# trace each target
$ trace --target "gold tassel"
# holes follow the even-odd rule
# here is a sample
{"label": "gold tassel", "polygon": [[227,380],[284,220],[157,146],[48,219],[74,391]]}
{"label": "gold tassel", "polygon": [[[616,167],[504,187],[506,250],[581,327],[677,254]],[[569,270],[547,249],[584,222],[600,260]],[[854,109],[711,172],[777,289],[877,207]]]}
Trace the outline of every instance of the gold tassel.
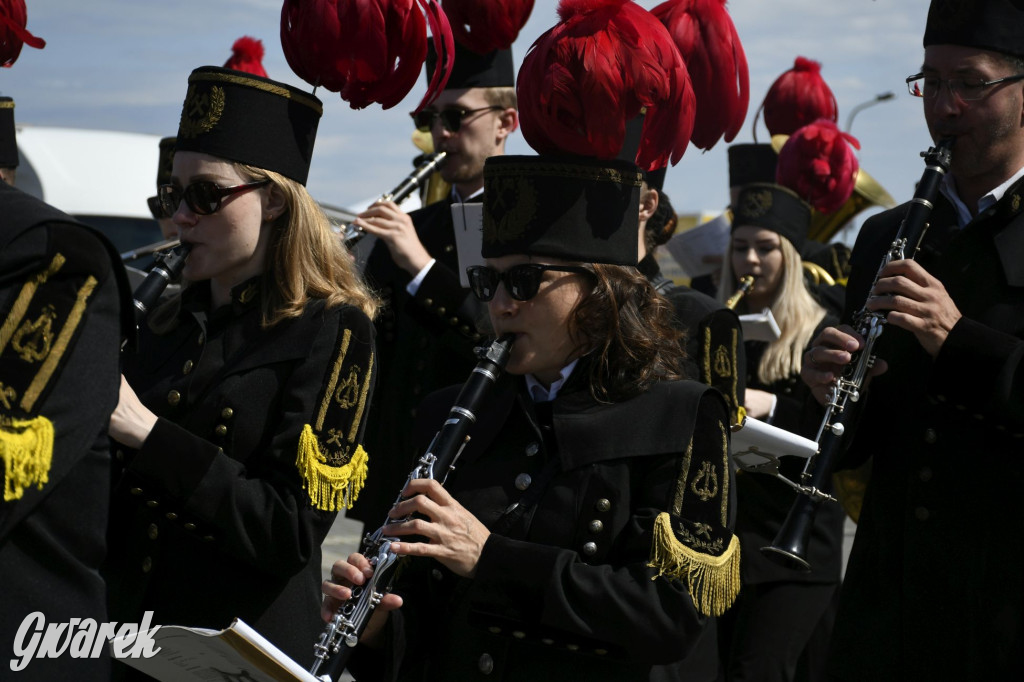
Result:
{"label": "gold tassel", "polygon": [[329,465],[320,450],[318,439],[312,430],[311,425],[306,424],[301,432],[296,464],[310,498],[314,506],[324,511],[338,511],[343,508],[350,509],[365,483],[368,467],[368,455],[360,444],[348,463],[339,467]]}
{"label": "gold tassel", "polygon": [[41,416],[30,420],[13,420],[0,426],[0,457],[4,462],[5,474],[4,501],[8,502],[19,499],[23,496],[25,488],[34,485],[40,490],[48,481],[48,475],[52,462],[54,442],[54,429],[51,421]]}
{"label": "gold tassel", "polygon": [[664,576],[672,580],[685,580],[689,592],[698,611],[707,616],[717,616],[723,614],[733,603],[740,590],[740,547],[738,538],[734,534],[724,553],[720,556],[697,552],[677,539],[672,529],[670,514],[662,512],[657,518],[654,527],[654,540],[652,548],[652,559],[647,565],[658,570],[657,576]]}

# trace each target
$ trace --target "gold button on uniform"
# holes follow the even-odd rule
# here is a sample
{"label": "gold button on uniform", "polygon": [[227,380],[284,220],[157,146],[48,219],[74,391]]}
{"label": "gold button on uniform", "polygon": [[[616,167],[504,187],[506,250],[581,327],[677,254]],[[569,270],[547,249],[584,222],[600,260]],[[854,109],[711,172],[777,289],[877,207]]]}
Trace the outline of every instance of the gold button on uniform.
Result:
{"label": "gold button on uniform", "polygon": [[184,528],[188,530],[193,530],[197,527],[194,523],[188,522],[184,524]]}
{"label": "gold button on uniform", "polygon": [[169,520],[173,521],[177,520],[178,516],[175,512],[169,512],[164,516]]}
{"label": "gold button on uniform", "polygon": [[186,360],[182,368],[183,374],[188,374],[193,370],[194,364],[192,360]]}
{"label": "gold button on uniform", "polygon": [[146,556],[143,560],[141,568],[144,573],[150,572],[152,565],[152,561],[151,557]]}
{"label": "gold button on uniform", "polygon": [[478,668],[481,673],[485,675],[488,675],[492,673],[494,668],[494,662],[492,657],[489,654],[485,653],[480,656],[478,663]]}
{"label": "gold button on uniform", "polygon": [[515,482],[515,486],[518,490],[523,491],[527,490],[532,482],[532,478],[529,474],[525,473],[521,473],[516,477]]}
{"label": "gold button on uniform", "polygon": [[611,505],[609,500],[605,498],[600,498],[597,502],[595,506],[598,511],[602,512],[606,512],[610,510]]}
{"label": "gold button on uniform", "polygon": [[589,556],[593,556],[597,551],[597,547],[596,543],[592,542],[588,542],[584,544],[583,549],[584,554]]}
{"label": "gold button on uniform", "polygon": [[924,441],[928,444],[933,444],[937,442],[937,432],[931,428],[926,428],[924,434]]}
{"label": "gold button on uniform", "polygon": [[226,435],[228,430],[226,425],[220,424],[215,427],[215,431],[216,435],[222,437]]}
{"label": "gold button on uniform", "polygon": [[915,510],[915,517],[920,521],[926,521],[930,517],[930,513],[928,509],[924,507],[917,507]]}
{"label": "gold button on uniform", "polygon": [[225,407],[221,412],[221,417],[224,419],[231,419],[233,416],[233,409],[229,407]]}
{"label": "gold button on uniform", "polygon": [[594,520],[589,523],[588,528],[590,532],[595,533],[600,533],[603,529],[603,525],[602,521],[598,520]]}
{"label": "gold button on uniform", "polygon": [[168,403],[172,406],[178,405],[181,399],[181,394],[176,390],[172,390],[167,394],[167,399]]}
{"label": "gold button on uniform", "polygon": [[147,534],[150,540],[157,540],[159,534],[159,530],[156,524],[150,524],[147,530]]}

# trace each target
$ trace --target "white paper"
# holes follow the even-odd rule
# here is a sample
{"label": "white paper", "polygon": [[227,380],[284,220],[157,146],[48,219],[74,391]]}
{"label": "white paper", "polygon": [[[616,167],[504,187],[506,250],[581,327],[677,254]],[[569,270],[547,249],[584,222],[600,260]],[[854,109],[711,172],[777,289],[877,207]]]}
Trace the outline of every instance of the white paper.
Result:
{"label": "white paper", "polygon": [[745,314],[739,316],[744,341],[760,341],[771,342],[777,340],[782,333],[770,309],[766,307],[761,313]]}
{"label": "white paper", "polygon": [[[228,629],[218,631],[203,628],[191,628],[180,626],[161,626],[150,636],[160,650],[151,658],[119,658],[122,662],[145,673],[162,682],[176,682],[243,679],[247,682],[322,682],[260,635],[243,621],[236,619]],[[112,656],[119,649],[116,645],[122,637],[111,641]]]}
{"label": "white paper", "polygon": [[750,417],[745,417],[741,424],[733,426],[730,444],[731,454],[738,467],[744,470],[759,473],[778,474],[779,459],[784,456],[793,456],[806,459],[817,453],[817,442]]}
{"label": "white paper", "polygon": [[715,218],[682,232],[675,234],[666,244],[667,249],[687,277],[694,278],[715,273],[721,266],[721,259],[728,248],[731,226],[731,212],[727,211]]}
{"label": "white paper", "polygon": [[469,283],[466,268],[471,266],[484,264],[484,260],[481,254],[482,248],[482,218],[483,204],[479,202],[453,204],[451,207],[459,266],[460,281],[463,288],[469,288]]}

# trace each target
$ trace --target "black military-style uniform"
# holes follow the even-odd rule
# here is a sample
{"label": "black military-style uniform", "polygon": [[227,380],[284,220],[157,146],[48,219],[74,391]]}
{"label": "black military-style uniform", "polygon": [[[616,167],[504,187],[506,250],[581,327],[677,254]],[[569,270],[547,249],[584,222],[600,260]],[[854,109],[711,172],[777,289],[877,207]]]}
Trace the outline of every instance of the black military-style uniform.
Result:
{"label": "black military-style uniform", "polygon": [[376,321],[377,339],[381,376],[373,407],[374,417],[368,427],[365,447],[372,458],[366,487],[348,516],[364,521],[369,531],[381,526],[402,487],[416,455],[412,432],[417,406],[428,393],[449,385],[462,382],[477,362],[472,350],[483,339],[477,329],[487,317],[486,307],[461,286],[451,209],[453,200],[449,197],[410,214],[420,240],[430,255],[436,260],[413,297],[405,289],[413,277],[395,264],[385,243],[378,240],[368,259],[365,274],[368,281],[384,298],[385,304]]}
{"label": "black military-style uniform", "polygon": [[[650,566],[659,519],[666,510],[697,548],[739,561],[730,531],[734,494],[727,450],[728,408],[718,393],[696,382],[662,382],[637,398],[614,404],[595,402],[585,384],[586,369],[578,366],[553,403],[534,403],[525,395],[523,378],[506,376],[470,433],[470,442],[446,485],[458,501],[492,530],[472,579],[461,579],[433,560],[410,560],[396,587],[406,604],[392,615],[388,656],[353,661],[356,679],[443,680],[495,679],[502,680],[674,680],[706,623],[686,588],[686,579],[669,579]],[[429,397],[418,425],[421,442],[427,441],[448,413],[458,386]],[[526,508],[519,516],[503,514],[514,501]]]}
{"label": "black military-style uniform", "polygon": [[[110,414],[117,404],[119,348],[124,329],[120,312],[130,297],[117,254],[106,239],[57,210],[0,181],[0,353],[0,457],[4,465],[4,496],[0,500],[0,578],[3,594],[0,612],[0,657],[9,671],[17,632],[28,614],[41,611],[47,624],[70,624],[73,618],[106,622],[105,586],[98,570],[104,557],[111,461],[107,433]],[[72,658],[68,651],[58,658],[32,659],[23,670],[6,673],[20,680],[109,680],[111,664],[104,648],[98,658]],[[20,643],[28,651],[34,628]]]}
{"label": "black military-style uniform", "polygon": [[[225,628],[238,616],[297,661],[309,657],[320,630],[321,544],[346,496],[345,481],[359,488],[362,435],[375,376],[372,323],[353,306],[326,307],[321,299],[308,303],[301,316],[261,329],[260,277],[234,288],[230,304],[210,311],[208,282],[194,285],[184,292],[177,327],[161,334],[144,327],[138,354],[125,357],[125,376],[144,404],[160,418],[139,452],[121,448],[116,452],[121,471],[115,490],[110,536],[112,553],[106,571],[111,584],[111,613],[119,620],[137,621],[145,610],[154,610],[153,623]],[[329,486],[333,474],[342,479]]]}
{"label": "black military-style uniform", "polygon": [[[1024,181],[1017,181],[997,204],[975,217],[965,228],[958,228],[953,207],[943,196],[937,199],[917,262],[940,280],[963,316],[953,327],[935,360],[928,356],[912,334],[888,325],[875,348],[889,370],[872,381],[846,464],[852,466],[873,455],[872,469],[844,582],[829,669],[840,680],[905,680],[909,679],[1004,680],[1024,678],[1024,520],[1018,500],[1024,480],[1024,250]],[[861,309],[879,266],[907,210],[906,204],[866,221],[854,249],[847,310]]]}
{"label": "black military-style uniform", "polygon": [[648,253],[638,264],[638,269],[673,306],[675,326],[685,333],[685,367],[687,377],[717,388],[729,403],[734,423],[738,423],[738,409],[742,406],[746,376],[746,362],[743,338],[738,316],[715,299],[691,288],[675,284],[662,273],[656,259]]}
{"label": "black military-style uniform", "polygon": [[[825,503],[819,506],[808,544],[806,559],[811,566],[810,572],[802,572],[776,564],[758,550],[772,543],[796,499],[795,491],[779,479],[764,474],[740,472],[736,479],[738,501],[736,532],[747,551],[741,567],[743,588],[733,609],[722,617],[719,637],[725,664],[736,679],[748,679],[751,674],[765,680],[801,679],[794,676],[799,658],[817,629],[831,625],[832,613],[828,611],[841,574],[844,509],[838,503]],[[778,398],[771,425],[814,439],[821,420],[805,409],[811,393],[797,374],[769,383],[759,380],[757,372],[768,342],[748,340],[745,344],[750,367],[746,383],[748,388],[765,390]],[[789,457],[781,463],[781,474],[798,483],[806,461]],[[825,327],[837,325],[838,320],[827,313],[811,338],[815,338]],[[812,663],[818,664],[825,652],[814,650]]]}

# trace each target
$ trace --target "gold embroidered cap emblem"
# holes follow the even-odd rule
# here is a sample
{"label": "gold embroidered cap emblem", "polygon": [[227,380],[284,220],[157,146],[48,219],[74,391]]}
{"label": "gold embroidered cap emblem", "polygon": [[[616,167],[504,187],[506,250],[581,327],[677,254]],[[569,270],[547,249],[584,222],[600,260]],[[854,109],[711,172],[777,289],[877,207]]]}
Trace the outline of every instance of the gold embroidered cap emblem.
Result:
{"label": "gold embroidered cap emblem", "polygon": [[214,85],[207,91],[197,91],[196,85],[192,83],[189,87],[184,104],[179,125],[179,135],[186,138],[193,138],[201,134],[209,132],[219,121],[223,115],[225,104],[225,93],[223,88]]}
{"label": "gold embroidered cap emblem", "polygon": [[501,185],[493,188],[493,199],[485,203],[492,228],[489,230],[485,228],[483,237],[485,242],[495,243],[504,243],[518,239],[523,235],[537,211],[537,193],[530,179],[505,176]]}
{"label": "gold embroidered cap emblem", "polygon": [[755,190],[744,193],[742,203],[737,212],[739,218],[747,217],[758,218],[767,214],[772,209],[773,199],[770,190],[765,189],[763,190]]}

